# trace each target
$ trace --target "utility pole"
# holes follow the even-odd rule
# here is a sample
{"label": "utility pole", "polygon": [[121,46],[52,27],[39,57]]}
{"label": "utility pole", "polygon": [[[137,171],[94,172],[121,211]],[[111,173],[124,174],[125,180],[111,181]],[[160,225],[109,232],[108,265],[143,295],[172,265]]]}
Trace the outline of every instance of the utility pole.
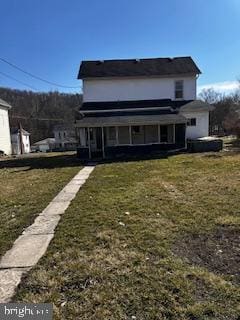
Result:
{"label": "utility pole", "polygon": [[24,148],[22,136],[22,131],[23,131],[21,123],[19,121],[19,131],[20,145],[20,154],[23,154],[24,152]]}

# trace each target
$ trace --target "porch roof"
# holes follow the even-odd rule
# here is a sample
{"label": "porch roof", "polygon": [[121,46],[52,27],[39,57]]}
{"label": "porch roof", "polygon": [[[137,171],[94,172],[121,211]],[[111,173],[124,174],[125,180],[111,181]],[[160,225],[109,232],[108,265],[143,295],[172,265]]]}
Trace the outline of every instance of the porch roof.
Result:
{"label": "porch roof", "polygon": [[183,116],[179,114],[164,114],[158,115],[143,115],[121,116],[98,117],[84,117],[80,120],[76,120],[76,127],[93,127],[114,126],[137,125],[141,125],[164,124],[169,124],[186,123],[187,119]]}
{"label": "porch roof", "polygon": [[161,99],[153,99],[149,100],[141,100],[119,101],[107,101],[93,102],[95,101],[89,102],[83,102],[79,109],[80,112],[92,111],[109,110],[119,110],[134,109],[151,108],[156,107],[160,108],[165,107],[179,108],[186,104],[193,101],[194,100],[181,100]]}

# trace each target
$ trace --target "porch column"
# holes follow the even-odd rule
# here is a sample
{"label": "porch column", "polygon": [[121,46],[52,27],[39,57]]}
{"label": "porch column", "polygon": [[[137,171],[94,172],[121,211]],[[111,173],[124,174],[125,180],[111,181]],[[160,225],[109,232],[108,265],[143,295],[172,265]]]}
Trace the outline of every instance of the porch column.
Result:
{"label": "porch column", "polygon": [[91,159],[91,146],[90,135],[90,131],[89,127],[87,128],[88,132],[88,143],[89,155],[89,159]]}
{"label": "porch column", "polygon": [[105,157],[105,153],[104,138],[104,127],[101,128],[102,132],[102,153],[104,159]]}

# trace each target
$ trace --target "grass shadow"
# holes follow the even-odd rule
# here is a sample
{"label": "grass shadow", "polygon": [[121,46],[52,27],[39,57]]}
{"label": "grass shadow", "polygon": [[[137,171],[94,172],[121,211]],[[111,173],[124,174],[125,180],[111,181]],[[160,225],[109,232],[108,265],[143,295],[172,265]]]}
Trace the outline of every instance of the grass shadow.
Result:
{"label": "grass shadow", "polygon": [[[185,150],[181,150],[183,151],[167,151],[156,153],[157,152],[145,154],[120,154],[116,155],[113,157],[106,158],[104,159],[100,157],[94,157],[91,162],[96,162],[99,164],[119,163],[141,161],[148,160],[167,159],[172,156],[180,154],[189,153]],[[85,163],[89,163],[89,160],[85,160]]]}
{"label": "grass shadow", "polygon": [[58,155],[51,154],[37,155],[33,154],[35,155],[30,155],[26,157],[4,159],[0,161],[0,169],[7,168],[21,168],[21,171],[26,171],[34,169],[51,169],[69,167],[73,167],[82,165],[82,161],[76,157],[76,154],[56,154]]}

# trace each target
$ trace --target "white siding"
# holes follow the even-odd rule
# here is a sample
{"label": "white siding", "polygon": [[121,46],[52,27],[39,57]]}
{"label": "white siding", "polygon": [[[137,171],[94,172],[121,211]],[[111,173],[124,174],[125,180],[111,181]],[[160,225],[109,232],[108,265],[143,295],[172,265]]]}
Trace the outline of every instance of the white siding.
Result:
{"label": "white siding", "polygon": [[0,106],[0,150],[4,151],[5,154],[11,154],[11,141],[10,134],[9,123],[8,110]]}
{"label": "white siding", "polygon": [[196,99],[196,77],[180,77],[177,78],[170,77],[168,78],[153,78],[149,77],[145,78],[129,78],[95,79],[85,79],[83,82],[83,96],[84,102],[91,101],[116,101],[139,100],[162,99],[170,99],[175,100],[175,80],[184,80],[184,100],[192,100]]}
{"label": "white siding", "polygon": [[22,140],[24,147],[24,153],[30,153],[30,140],[29,135],[22,135]]}
{"label": "white siding", "polygon": [[42,145],[38,145],[38,148],[40,152],[45,152],[49,150],[50,150],[50,148],[49,144],[40,144]]}
{"label": "white siding", "polygon": [[204,137],[209,135],[209,112],[207,111],[204,111],[200,112],[182,112],[180,113],[188,119],[195,118],[196,118],[196,126],[187,126],[186,133],[186,138],[194,139],[197,138]]}
{"label": "white siding", "polygon": [[[17,134],[13,134],[11,135],[12,149],[12,153],[15,154],[21,154],[20,134],[18,132]],[[24,150],[24,153],[30,153],[31,149],[30,144],[30,139],[29,135],[22,134],[22,142]]]}

